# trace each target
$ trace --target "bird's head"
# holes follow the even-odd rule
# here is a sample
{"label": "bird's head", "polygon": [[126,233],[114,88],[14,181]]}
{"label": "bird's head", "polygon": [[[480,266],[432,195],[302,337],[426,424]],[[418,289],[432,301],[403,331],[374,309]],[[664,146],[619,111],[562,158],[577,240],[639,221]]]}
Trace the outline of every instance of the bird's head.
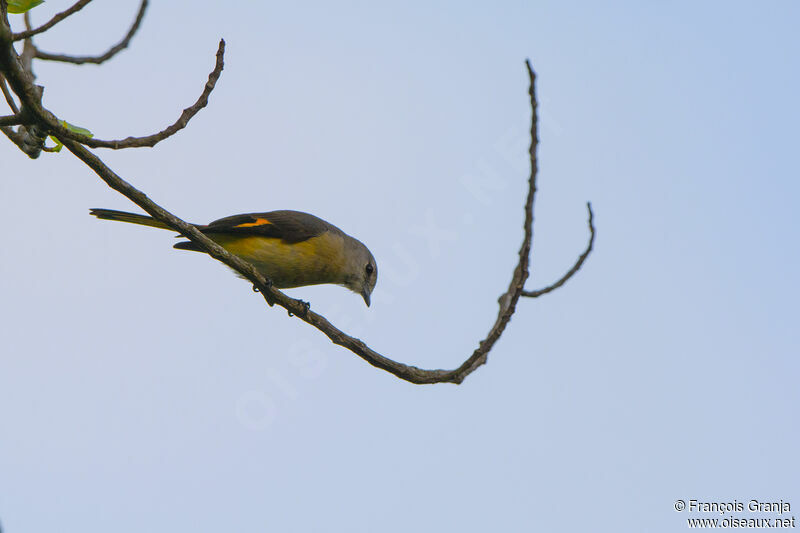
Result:
{"label": "bird's head", "polygon": [[346,270],[347,274],[343,285],[362,296],[367,306],[370,306],[371,298],[371,294],[377,282],[377,265],[373,256],[364,244],[355,239],[348,237],[346,248]]}

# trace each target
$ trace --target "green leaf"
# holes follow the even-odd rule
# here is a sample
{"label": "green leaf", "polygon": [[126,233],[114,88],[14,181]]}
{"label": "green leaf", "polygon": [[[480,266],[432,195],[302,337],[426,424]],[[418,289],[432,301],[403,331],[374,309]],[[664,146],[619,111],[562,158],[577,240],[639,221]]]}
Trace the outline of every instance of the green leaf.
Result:
{"label": "green leaf", "polygon": [[64,120],[61,120],[60,122],[62,126],[75,133],[83,135],[90,137],[94,137],[91,131],[87,129],[71,124]]}
{"label": "green leaf", "polygon": [[[60,124],[72,132],[90,137],[94,137],[91,131],[87,129],[71,124],[64,120],[60,120]],[[52,136],[48,136],[56,145],[49,150],[55,152],[60,152],[63,146],[63,144],[56,138]]]}
{"label": "green leaf", "polygon": [[43,3],[45,0],[7,0],[7,7],[8,13],[17,14],[24,13],[33,8]]}

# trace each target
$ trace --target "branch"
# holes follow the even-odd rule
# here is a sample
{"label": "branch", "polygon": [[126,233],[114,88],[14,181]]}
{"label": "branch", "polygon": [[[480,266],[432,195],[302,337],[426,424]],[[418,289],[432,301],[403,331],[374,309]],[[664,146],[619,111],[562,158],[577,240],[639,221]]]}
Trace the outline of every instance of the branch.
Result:
{"label": "branch", "polygon": [[32,73],[24,69],[20,58],[13,47],[12,34],[8,26],[4,22],[0,22],[0,72],[7,81],[10,87],[20,100],[20,106],[22,110],[33,113],[33,119],[42,121],[49,126],[59,126],[58,122],[54,115],[41,106],[41,97],[43,88],[34,84]]}
{"label": "branch", "polygon": [[29,38],[35,35],[46,31],[61,21],[80,10],[93,0],[81,0],[66,10],[57,14],[50,20],[46,23],[36,28],[12,34],[12,40],[16,41]]}
{"label": "branch", "polygon": [[88,63],[93,64],[100,64],[111,58],[123,49],[127,48],[132,38],[139,28],[148,4],[148,0],[142,0],[139,10],[133,24],[124,39],[103,54],[98,56],[74,56],[48,53],[37,49],[35,55],[36,58],[44,60],[70,63],[79,65]]}
{"label": "branch", "polygon": [[209,75],[203,91],[195,103],[191,106],[184,109],[177,121],[158,133],[142,137],[129,137],[119,140],[100,140],[66,130],[66,136],[81,143],[94,148],[102,148],[121,149],[139,147],[152,147],[186,127],[191,119],[203,108],[208,104],[208,99],[216,84],[224,67],[225,40],[221,39],[217,50],[215,67]]}
{"label": "branch", "polygon": [[[31,39],[28,39],[23,42],[23,47],[20,58],[22,68],[27,72],[35,79],[35,75],[32,68],[32,61],[36,52],[36,47]],[[26,11],[23,16],[24,23],[27,31],[32,29],[30,18],[30,11]]]}
{"label": "branch", "polygon": [[111,187],[127,197],[155,218],[163,222],[203,248],[208,254],[240,273],[254,284],[270,304],[276,303],[292,314],[320,330],[334,343],[348,349],[372,365],[387,371],[404,380],[418,384],[425,384],[445,382],[460,383],[477,368],[486,362],[487,355],[501,335],[513,314],[528,275],[528,265],[532,240],[533,207],[536,188],[535,182],[537,170],[536,151],[538,143],[535,89],[535,73],[526,62],[531,83],[529,92],[532,106],[531,144],[530,149],[531,170],[527,199],[525,205],[524,237],[519,253],[519,260],[508,289],[501,298],[501,306],[496,320],[486,337],[463,364],[452,370],[428,370],[394,361],[374,351],[359,339],[350,336],[335,327],[324,317],[309,310],[305,303],[291,298],[268,285],[268,281],[250,264],[229,253],[191,225],[171,214],[156,204],[143,193],[118,176],[96,156],[82,145],[65,136],[55,134],[63,144]]}
{"label": "branch", "polygon": [[8,116],[0,116],[0,127],[8,126],[12,126],[22,124],[22,118],[18,115],[12,115]]}
{"label": "branch", "polygon": [[0,131],[8,137],[20,150],[25,151],[25,146],[23,142],[24,135],[16,132],[10,127],[0,126]]}
{"label": "branch", "polygon": [[42,122],[46,130],[60,138],[68,138],[89,146],[118,149],[134,147],[151,147],[186,127],[188,123],[208,102],[208,98],[221,74],[224,64],[225,40],[220,40],[216,56],[215,66],[211,73],[198,100],[191,106],[185,109],[176,122],[160,132],[146,137],[129,137],[125,139],[108,141],[93,138],[76,133],[64,127],[55,116],[41,105],[41,88],[33,84],[32,75],[21,67],[11,42],[10,28],[0,23],[0,69],[21,101],[23,109],[33,114],[34,118]]}
{"label": "branch", "polygon": [[0,21],[0,71],[20,100],[20,113],[24,118],[25,126],[20,127],[17,133],[9,128],[4,128],[3,133],[32,159],[36,159],[40,154],[48,131],[54,128],[69,131],[60,125],[54,115],[41,106],[42,87],[34,85],[32,72],[23,68],[25,61],[17,55],[13,45],[10,28],[4,21]]}
{"label": "branch", "polygon": [[[24,153],[32,159],[38,158],[44,146],[44,138],[38,125],[34,124],[29,124],[28,118],[20,114],[18,115],[0,117],[0,131],[5,135]],[[8,124],[26,124],[16,131]]]}
{"label": "branch", "polygon": [[595,237],[595,228],[593,222],[593,215],[591,203],[587,203],[588,215],[588,223],[590,234],[590,238],[586,248],[571,269],[566,273],[556,282],[544,288],[532,291],[523,291],[522,296],[534,298],[538,297],[553,291],[564,285],[572,276],[578,272],[593,249],[593,245]]}
{"label": "branch", "polygon": [[19,113],[19,109],[10,93],[6,84],[5,77],[0,73],[0,90],[3,94],[9,106],[15,114]]}
{"label": "branch", "polygon": [[[374,351],[363,342],[339,330],[324,317],[310,310],[305,302],[291,298],[272,287],[270,282],[251,264],[225,250],[194,227],[165,210],[114,172],[83,144],[91,145],[92,140],[75,134],[61,125],[53,114],[41,105],[42,88],[34,85],[32,74],[23,68],[12,45],[10,29],[3,21],[0,25],[0,70],[20,100],[26,129],[53,135],[72,153],[94,171],[103,181],[138,205],[146,212],[198,245],[211,256],[233,269],[250,281],[270,305],[277,304],[293,315],[320,330],[334,343],[348,349],[372,365],[387,371],[404,380],[419,384],[447,382],[459,384],[471,373],[486,362],[488,354],[504,331],[524,290],[524,285],[529,275],[529,265],[533,236],[533,212],[536,191],[538,135],[537,130],[537,104],[535,90],[535,75],[530,63],[526,61],[530,82],[529,94],[532,107],[530,157],[531,170],[528,182],[528,191],[524,209],[524,233],[518,261],[508,288],[500,298],[500,308],[496,319],[486,337],[459,367],[451,370],[434,369],[428,370],[394,361]],[[127,141],[132,147],[147,140],[157,142],[184,127],[190,118],[206,105],[208,97],[221,72],[224,41],[221,40],[217,55],[217,65],[210,75],[205,89],[195,105],[186,109],[177,122],[159,134],[145,138],[110,141],[115,149]],[[7,127],[2,127],[2,131],[11,138],[17,134]]]}

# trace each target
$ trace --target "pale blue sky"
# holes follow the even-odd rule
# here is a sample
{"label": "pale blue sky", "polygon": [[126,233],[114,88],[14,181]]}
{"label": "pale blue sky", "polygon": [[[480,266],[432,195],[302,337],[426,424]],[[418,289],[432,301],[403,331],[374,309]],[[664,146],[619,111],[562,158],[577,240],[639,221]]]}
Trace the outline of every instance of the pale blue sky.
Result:
{"label": "pale blue sky", "polygon": [[[89,207],[136,209],[66,153],[29,160],[7,143],[0,154],[0,294],[0,517],[6,533],[177,531],[298,532],[515,531],[684,531],[688,514],[673,510],[675,500],[785,500],[800,514],[798,442],[798,221],[798,5],[794,2],[545,2],[467,3],[259,2],[205,3],[155,0],[132,46],[103,68],[36,64],[47,107],[104,138],[150,133],[171,122],[200,93],[220,37],[227,40],[226,68],[208,107],[180,134],[150,150],[99,153],[109,165],[160,204],[190,221],[204,222],[233,213],[289,208],[316,213],[364,241],[376,256],[381,272],[371,308],[339,286],[296,289],[290,293],[388,356],[425,367],[453,368],[469,354],[494,320],[497,297],[508,283],[521,237],[529,120],[525,57],[539,73],[540,170],[531,289],[548,283],[570,266],[586,242],[585,201],[593,201],[598,231],[595,254],[566,288],[538,300],[524,301],[486,364],[461,385],[413,386],[375,369],[279,309],[268,309],[250,287],[209,258],[173,250],[167,232],[95,220]],[[99,53],[125,33],[136,2],[97,1],[38,41],[44,50]],[[34,12],[39,23],[70,2],[50,0]]]}

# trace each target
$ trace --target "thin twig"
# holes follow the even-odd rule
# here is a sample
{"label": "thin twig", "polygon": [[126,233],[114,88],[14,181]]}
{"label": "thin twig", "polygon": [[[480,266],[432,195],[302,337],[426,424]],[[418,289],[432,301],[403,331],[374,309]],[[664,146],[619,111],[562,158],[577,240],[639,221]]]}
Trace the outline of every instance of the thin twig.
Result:
{"label": "thin twig", "polygon": [[176,122],[158,133],[142,137],[129,137],[119,140],[104,140],[92,138],[68,130],[67,136],[81,143],[94,148],[103,148],[120,149],[140,147],[152,147],[186,127],[190,120],[203,108],[208,104],[208,99],[216,84],[224,67],[225,40],[221,39],[217,50],[215,67],[209,75],[203,91],[195,103],[184,110]]}
{"label": "thin twig", "polygon": [[43,121],[48,132],[80,142],[88,146],[117,149],[136,147],[151,147],[186,127],[188,123],[208,102],[208,98],[221,74],[224,64],[225,40],[220,40],[216,56],[215,66],[211,73],[198,100],[191,106],[185,109],[176,122],[160,132],[146,137],[129,137],[125,139],[109,141],[97,139],[76,133],[64,127],[53,114],[41,106],[41,98],[38,90],[32,83],[30,74],[21,69],[12,45],[2,46],[5,41],[10,39],[10,32],[4,26],[0,31],[0,72],[5,72],[11,87],[21,100],[24,108]]}
{"label": "thin twig", "polygon": [[[26,39],[23,43],[22,51],[20,54],[20,60],[23,69],[31,75],[34,80],[35,78],[35,74],[32,67],[32,62],[36,52],[36,48],[31,39]],[[23,16],[24,24],[27,30],[33,29],[32,28],[30,16],[30,11],[26,11]]]}
{"label": "thin twig", "polygon": [[0,72],[0,88],[9,106],[15,114],[19,114],[19,109],[11,94],[8,89],[6,84],[5,77]]}
{"label": "thin twig", "polygon": [[538,140],[538,127],[537,102],[535,88],[536,75],[531,66],[530,61],[526,59],[526,66],[529,76],[529,93],[531,109],[531,124],[530,131],[531,141],[529,147],[530,172],[527,197],[524,209],[525,217],[523,242],[519,251],[519,259],[507,291],[499,297],[500,310],[496,321],[485,339],[479,343],[479,347],[472,354],[460,367],[453,371],[453,383],[461,383],[464,378],[480,366],[486,363],[489,352],[500,337],[514,312],[525,283],[529,275],[529,267],[533,237],[533,227],[535,196],[537,188],[536,181],[538,170],[537,158]]}
{"label": "thin twig", "polygon": [[127,48],[132,38],[139,28],[148,4],[148,0],[142,0],[139,10],[133,24],[124,38],[116,45],[111,48],[105,53],[98,56],[75,56],[49,53],[37,49],[35,57],[43,60],[63,62],[75,64],[100,64],[111,58],[123,49]]}
{"label": "thin twig", "polygon": [[57,14],[46,23],[34,29],[30,29],[13,34],[12,40],[17,41],[29,38],[35,35],[46,31],[61,21],[80,10],[93,0],[80,0],[68,9]]}
{"label": "thin twig", "polygon": [[534,298],[538,297],[553,291],[561,287],[573,276],[578,272],[593,249],[593,245],[595,237],[595,228],[593,222],[593,212],[591,207],[591,203],[587,203],[588,215],[588,225],[590,233],[590,237],[586,248],[571,269],[564,274],[559,280],[552,284],[541,289],[530,291],[523,291],[522,296]]}

